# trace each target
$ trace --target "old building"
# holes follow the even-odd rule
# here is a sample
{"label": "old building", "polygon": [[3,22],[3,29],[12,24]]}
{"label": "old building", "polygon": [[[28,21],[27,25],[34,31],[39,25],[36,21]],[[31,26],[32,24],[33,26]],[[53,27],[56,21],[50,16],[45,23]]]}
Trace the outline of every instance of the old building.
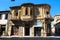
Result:
{"label": "old building", "polygon": [[58,24],[56,23],[60,22],[60,14],[56,15],[54,17],[54,24]]}
{"label": "old building", "polygon": [[8,15],[10,11],[0,11],[0,35],[3,35],[7,29],[8,17]]}
{"label": "old building", "polygon": [[54,21],[55,33],[56,36],[60,36],[60,15],[55,15],[54,17]]}
{"label": "old building", "polygon": [[[53,22],[53,20],[50,14],[50,5],[46,4],[35,4],[29,3],[25,3],[20,6],[14,6],[9,8],[11,9],[10,12],[11,12],[9,16],[8,27],[6,33],[7,31],[9,36],[14,36],[27,37],[28,35],[28,37],[41,36],[50,36],[51,34],[51,24],[50,26],[51,22],[52,20]],[[35,23],[38,22],[39,22],[43,25],[39,27],[35,27]]]}
{"label": "old building", "polygon": [[[13,36],[25,37],[29,37],[42,36],[51,36],[51,21],[53,21],[53,19],[50,14],[50,7],[51,9],[50,5],[46,4],[35,4],[29,3],[25,3],[19,6],[14,6],[10,7],[10,12],[9,13],[7,26],[5,31],[4,35]],[[38,21],[39,22],[41,23],[39,25],[41,26],[36,26]]]}

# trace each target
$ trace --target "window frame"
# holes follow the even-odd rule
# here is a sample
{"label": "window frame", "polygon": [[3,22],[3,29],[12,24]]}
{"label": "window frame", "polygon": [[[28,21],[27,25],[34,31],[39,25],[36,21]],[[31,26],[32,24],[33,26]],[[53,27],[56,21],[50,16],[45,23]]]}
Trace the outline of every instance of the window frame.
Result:
{"label": "window frame", "polygon": [[2,19],[2,14],[0,14],[0,19]]}
{"label": "window frame", "polygon": [[16,16],[18,16],[18,11],[15,11],[14,14]]}
{"label": "window frame", "polygon": [[26,8],[25,13],[25,15],[28,15],[28,8]]}
{"label": "window frame", "polygon": [[5,19],[8,19],[8,14],[5,14]]}
{"label": "window frame", "polygon": [[[40,11],[37,9],[35,9],[35,16],[39,16],[40,15]],[[38,13],[38,14],[37,15],[37,13]]]}

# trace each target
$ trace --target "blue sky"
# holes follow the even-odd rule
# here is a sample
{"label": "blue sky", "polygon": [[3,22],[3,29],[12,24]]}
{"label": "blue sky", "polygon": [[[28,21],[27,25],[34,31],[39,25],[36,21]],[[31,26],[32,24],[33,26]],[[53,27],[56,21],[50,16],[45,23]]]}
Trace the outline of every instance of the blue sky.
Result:
{"label": "blue sky", "polygon": [[[42,4],[43,3],[44,4],[45,3],[50,5],[51,7],[50,14],[53,16],[57,14],[60,14],[60,0],[16,0],[13,2],[10,1],[12,0],[0,0],[0,11],[5,10],[10,10],[10,8],[8,7],[13,6],[17,6],[22,4],[23,3],[31,3],[38,4]],[[52,22],[52,24],[53,24],[53,23]]]}
{"label": "blue sky", "polygon": [[40,4],[45,3],[50,5],[51,7],[51,8],[50,12],[52,16],[53,16],[60,13],[60,0],[17,0],[13,2],[10,1],[12,0],[0,0],[0,10],[9,10],[10,8],[8,7],[12,6],[16,6],[17,4],[17,6],[22,4],[23,3],[29,3]]}

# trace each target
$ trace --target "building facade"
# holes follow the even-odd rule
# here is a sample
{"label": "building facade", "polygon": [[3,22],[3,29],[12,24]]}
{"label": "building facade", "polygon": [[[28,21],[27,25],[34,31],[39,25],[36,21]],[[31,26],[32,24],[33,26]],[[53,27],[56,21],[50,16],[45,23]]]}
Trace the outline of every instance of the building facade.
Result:
{"label": "building facade", "polygon": [[[10,7],[10,13],[9,13],[7,26],[5,35],[12,36],[26,37],[30,37],[41,36],[51,36],[51,21],[53,21],[53,19],[50,14],[50,5],[46,4],[35,4],[29,3],[25,3],[19,6],[16,6]],[[40,25],[42,26],[37,27],[36,24],[38,22],[42,23]]]}
{"label": "building facade", "polygon": [[54,17],[54,24],[56,24],[60,22],[60,14],[56,15]]}
{"label": "building facade", "polygon": [[55,33],[56,36],[60,36],[60,15],[55,15],[54,17],[54,21]]}
{"label": "building facade", "polygon": [[7,29],[8,17],[8,15],[10,11],[0,11],[0,36],[4,34],[4,33]]}

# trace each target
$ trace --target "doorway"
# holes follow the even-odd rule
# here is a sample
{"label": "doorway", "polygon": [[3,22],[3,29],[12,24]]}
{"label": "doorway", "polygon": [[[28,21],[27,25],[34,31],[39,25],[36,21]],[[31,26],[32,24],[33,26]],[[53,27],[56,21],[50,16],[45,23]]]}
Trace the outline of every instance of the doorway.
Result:
{"label": "doorway", "polygon": [[30,34],[30,25],[29,24],[25,24],[25,36],[29,36]]}
{"label": "doorway", "polygon": [[5,29],[7,29],[5,27],[7,26],[5,25],[1,25],[0,30],[0,36],[4,34],[5,33]]}
{"label": "doorway", "polygon": [[19,26],[18,25],[14,25],[12,26],[11,35],[18,35],[19,30]]}
{"label": "doorway", "polygon": [[41,27],[34,27],[34,36],[41,36]]}

